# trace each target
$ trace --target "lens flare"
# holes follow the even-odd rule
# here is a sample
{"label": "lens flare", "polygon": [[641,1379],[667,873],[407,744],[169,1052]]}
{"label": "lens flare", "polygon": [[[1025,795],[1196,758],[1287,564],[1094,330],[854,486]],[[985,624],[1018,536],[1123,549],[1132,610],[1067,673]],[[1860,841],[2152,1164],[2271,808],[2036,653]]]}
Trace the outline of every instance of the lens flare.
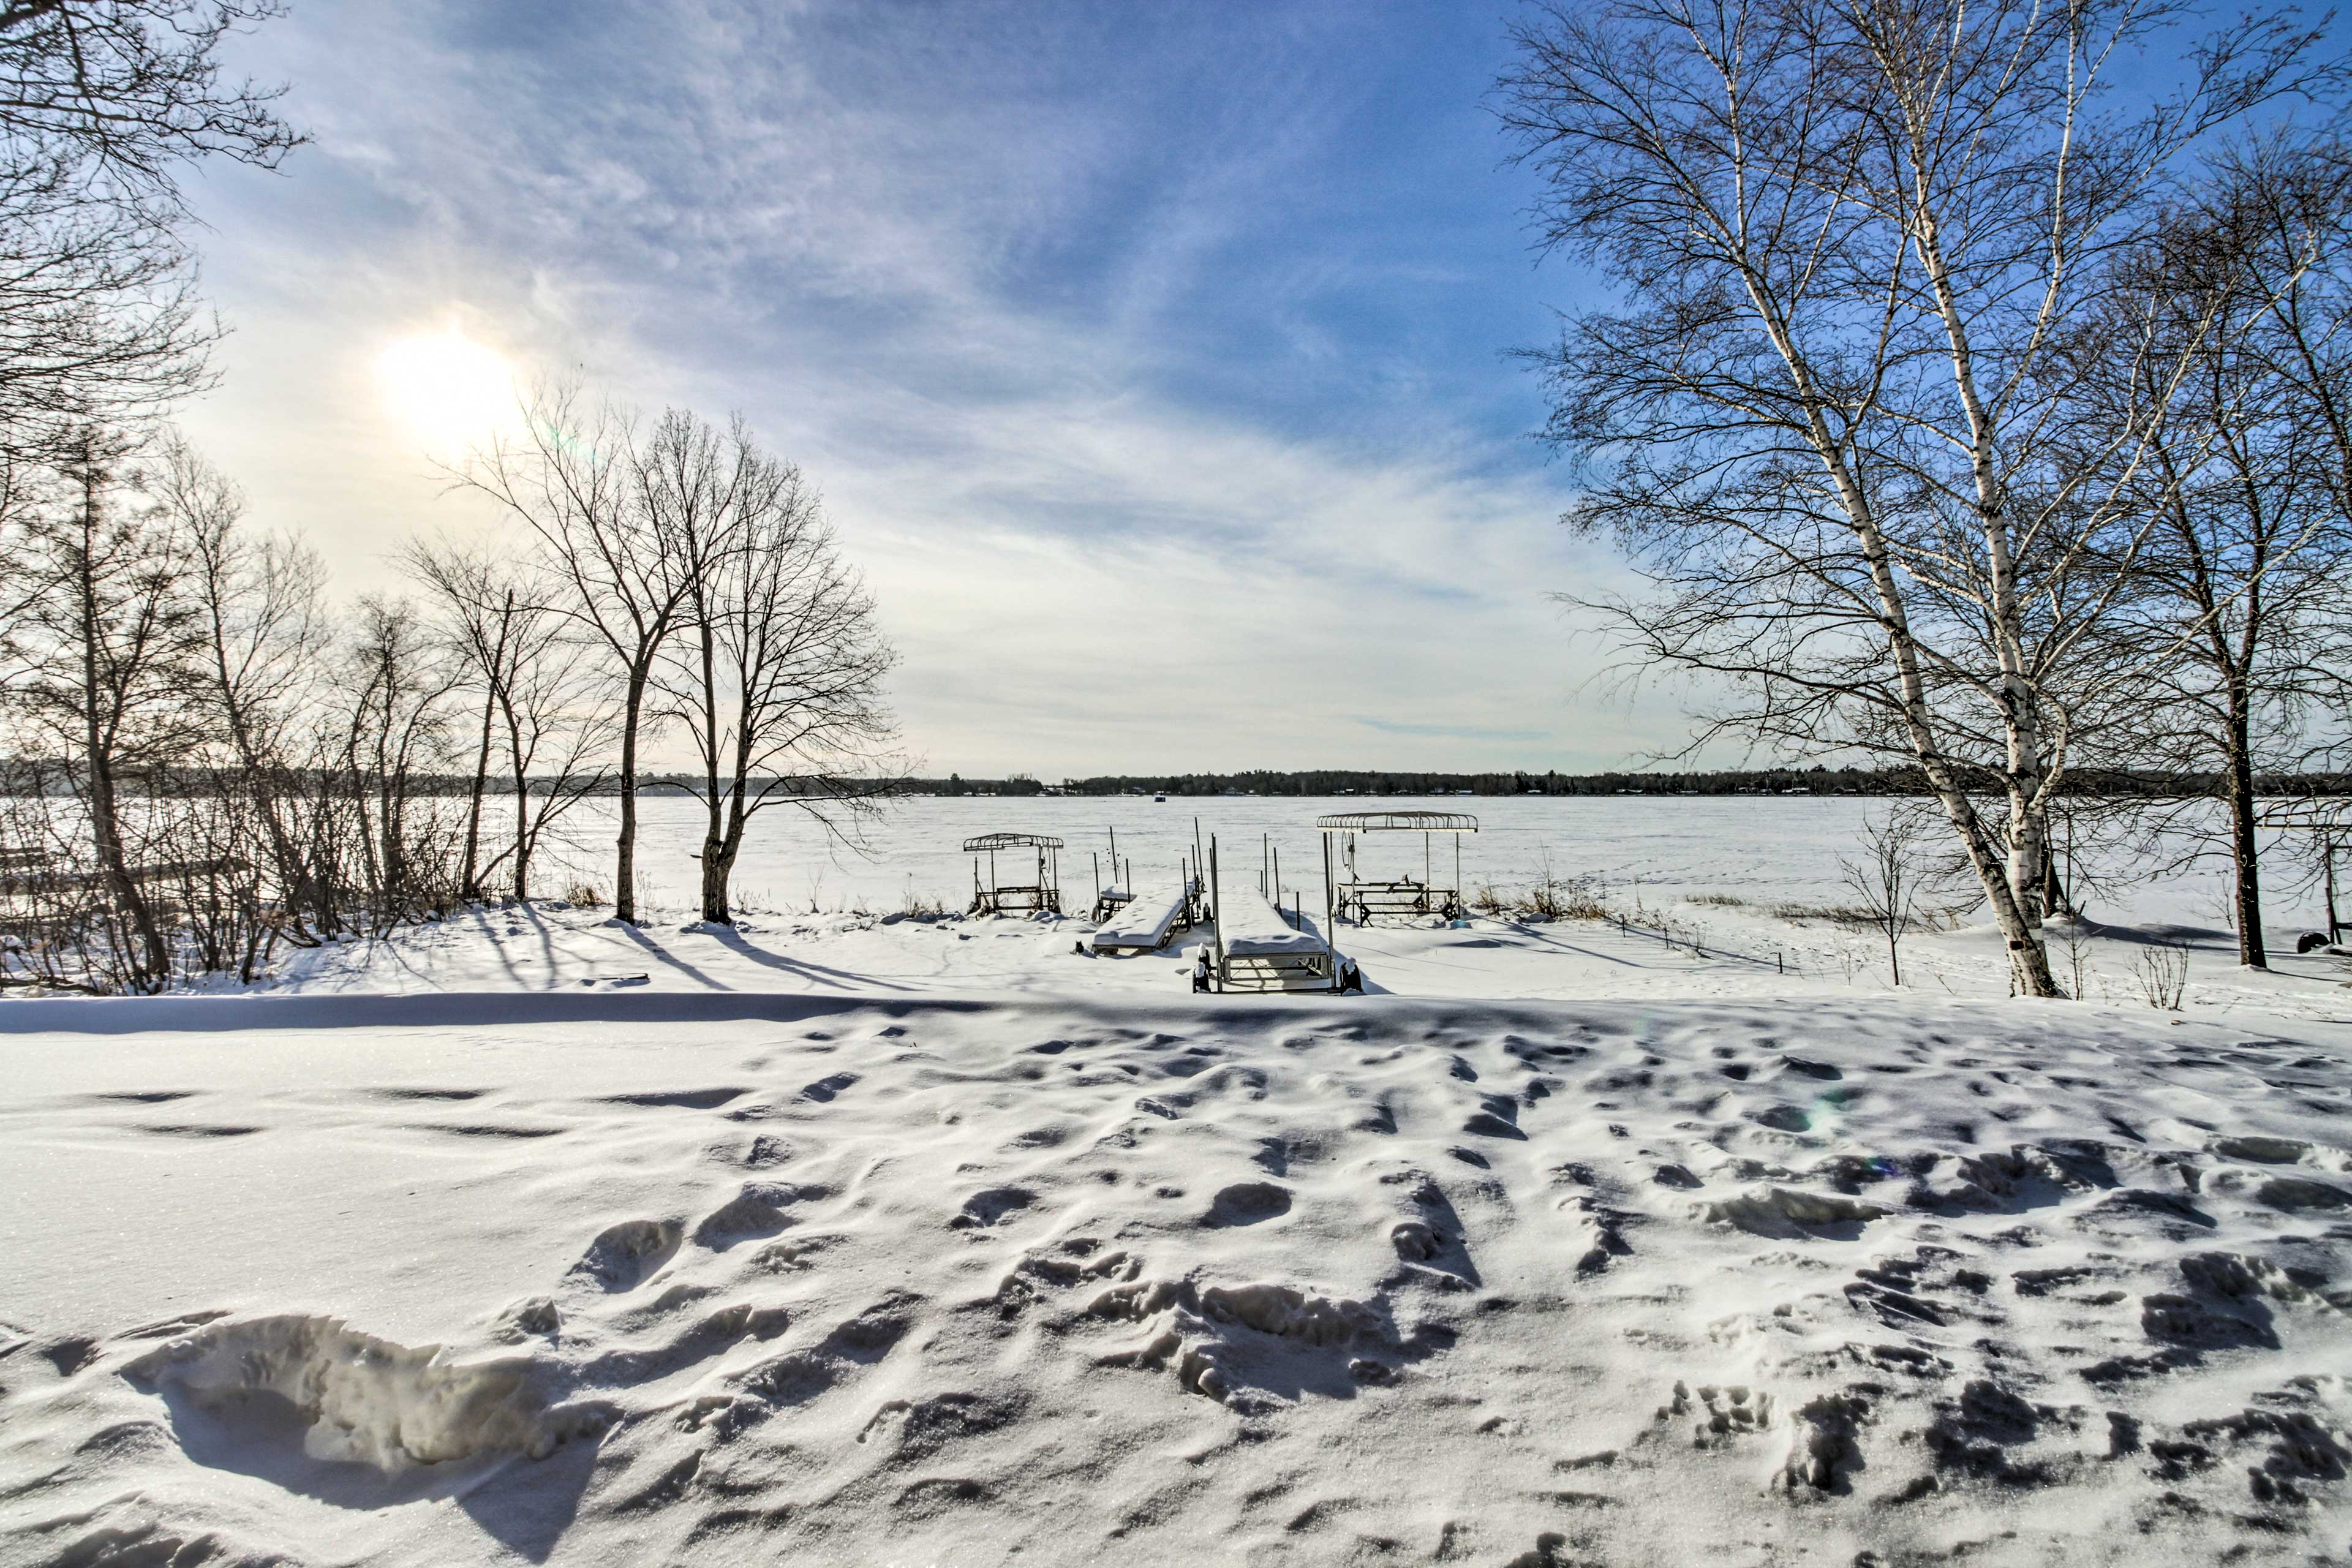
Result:
{"label": "lens flare", "polygon": [[376,366],[387,408],[423,437],[436,455],[452,456],[480,441],[515,417],[514,374],[505,359],[493,350],[452,329],[407,336],[386,346]]}

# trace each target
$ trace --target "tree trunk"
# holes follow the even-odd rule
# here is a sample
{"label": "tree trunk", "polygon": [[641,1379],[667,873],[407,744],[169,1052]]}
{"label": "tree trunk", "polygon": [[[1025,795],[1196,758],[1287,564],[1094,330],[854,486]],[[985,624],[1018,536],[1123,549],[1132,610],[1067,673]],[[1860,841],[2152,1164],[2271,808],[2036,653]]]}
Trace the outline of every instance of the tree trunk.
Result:
{"label": "tree trunk", "polygon": [[616,846],[616,883],[614,907],[616,919],[634,926],[638,921],[634,885],[636,818],[635,760],[643,702],[649,672],[649,665],[641,664],[630,671],[625,699],[619,778],[619,826]]}
{"label": "tree trunk", "polygon": [[[1833,400],[1819,394],[1808,363],[1769,299],[1751,280],[1750,303],[1807,404],[1807,439],[1830,477],[1862,551],[1895,670],[1906,736],[1947,817],[1961,839],[2010,949],[2014,980],[2027,994],[2060,996],[2040,935],[2038,919],[2029,919],[2007,869],[1978,829],[1978,816],[1944,755],[1935,734],[1918,647],[1871,501],[1821,409]],[[2006,672],[2011,663],[2005,647],[2001,658]],[[2017,755],[2011,726],[2011,765]]]}
{"label": "tree trunk", "polygon": [[706,837],[701,862],[701,917],[706,922],[732,924],[728,895],[734,851],[715,832]]}
{"label": "tree trunk", "polygon": [[494,679],[486,689],[477,761],[470,782],[459,896],[469,900],[479,894],[477,879],[479,827],[492,744],[492,730],[496,699],[496,688]]}
{"label": "tree trunk", "polygon": [[2015,984],[2024,995],[2061,997],[2042,939],[2040,889],[2046,753],[2038,697],[2026,677],[2022,612],[1992,418],[1978,387],[1976,357],[1944,249],[1940,226],[1927,177],[1927,140],[1916,124],[1906,126],[1913,145],[1911,209],[1906,224],[1915,252],[1930,284],[1949,350],[1955,390],[1966,419],[1976,513],[1987,552],[1991,637],[2001,671],[2000,691],[2011,805],[2004,897],[1992,898],[1993,911],[2008,942]]}
{"label": "tree trunk", "polygon": [[[709,922],[732,924],[727,894],[733,853],[723,831],[723,808],[719,787],[719,773],[715,635],[707,605],[698,593],[695,607],[699,641],[703,761],[705,768],[706,833],[699,859],[701,869],[701,920]],[[740,811],[740,780],[736,805]]]}
{"label": "tree trunk", "polygon": [[2242,679],[2230,681],[2226,744],[2229,752],[2226,786],[2234,872],[2234,907],[2242,964],[2257,969],[2267,968],[2266,948],[2263,935],[2256,834],[2254,783],[2252,767],[2250,700]]}
{"label": "tree trunk", "polygon": [[723,833],[706,847],[702,876],[705,919],[731,924],[730,878],[743,842],[746,818],[742,805],[741,784],[739,779]]}
{"label": "tree trunk", "polygon": [[94,554],[96,535],[94,481],[85,478],[80,553],[76,571],[83,683],[83,711],[89,809],[95,852],[109,890],[120,909],[129,916],[142,951],[131,958],[134,984],[142,990],[157,990],[169,973],[165,945],[152,910],[130,871],[121,839],[113,760],[106,728],[101,721],[98,646],[101,632],[96,597]]}
{"label": "tree trunk", "polygon": [[[132,959],[132,974],[138,989],[158,990],[170,970],[164,943],[152,909],[130,871],[120,832],[117,792],[110,761],[100,748],[90,752],[89,770],[90,811],[95,849],[110,895],[131,921],[142,952]],[[92,739],[95,743],[97,728],[93,716]]]}
{"label": "tree trunk", "polygon": [[524,752],[520,743],[519,721],[511,700],[501,702],[510,749],[515,816],[513,854],[514,859],[513,895],[520,902],[529,899],[529,877],[533,837],[529,804],[528,776]]}

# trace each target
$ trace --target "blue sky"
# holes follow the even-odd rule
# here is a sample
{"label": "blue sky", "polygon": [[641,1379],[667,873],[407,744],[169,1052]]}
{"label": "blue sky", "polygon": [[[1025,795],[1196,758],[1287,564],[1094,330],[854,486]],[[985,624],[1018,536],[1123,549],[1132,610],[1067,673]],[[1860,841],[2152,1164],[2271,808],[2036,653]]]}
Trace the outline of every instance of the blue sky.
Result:
{"label": "blue sky", "polygon": [[288,111],[316,138],[277,176],[215,167],[198,177],[207,289],[232,328],[221,388],[186,414],[191,436],[247,486],[261,522],[306,531],[350,592],[390,585],[387,554],[413,531],[497,529],[431,476],[431,434],[383,379],[388,345],[457,334],[524,375],[568,369],[635,405],[740,412],[816,479],[905,658],[894,688],[910,748],[941,773],[1330,765],[1604,767],[1675,739],[1682,725],[1671,693],[1627,702],[1585,682],[1598,656],[1547,595],[1618,581],[1611,555],[1557,527],[1568,479],[1527,436],[1542,416],[1536,386],[1504,353],[1543,339],[1580,280],[1562,264],[1536,265],[1520,216],[1528,188],[1478,100],[1506,58],[1507,7],[1453,5],[528,4],[298,5],[289,17],[239,43],[235,66],[292,83]]}

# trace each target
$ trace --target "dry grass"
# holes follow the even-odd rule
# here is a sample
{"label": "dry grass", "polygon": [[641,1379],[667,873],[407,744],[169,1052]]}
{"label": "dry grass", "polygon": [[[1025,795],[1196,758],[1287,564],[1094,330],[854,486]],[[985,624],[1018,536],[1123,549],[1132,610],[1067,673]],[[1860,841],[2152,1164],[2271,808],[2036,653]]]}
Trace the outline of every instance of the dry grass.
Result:
{"label": "dry grass", "polygon": [[1528,923],[1579,920],[1599,921],[1612,918],[1599,879],[1591,877],[1558,878],[1547,868],[1541,879],[1524,890],[1505,891],[1487,882],[1465,892],[1465,903],[1470,910],[1487,917]]}
{"label": "dry grass", "polygon": [[575,908],[593,909],[604,907],[608,902],[599,889],[592,883],[584,880],[574,880],[564,889],[563,898]]}
{"label": "dry grass", "polygon": [[1817,905],[1788,902],[1774,905],[1769,912],[1776,918],[1800,925],[1819,921],[1849,929],[1874,929],[1875,920],[1869,910],[1857,906]]}
{"label": "dry grass", "polygon": [[1515,903],[1514,911],[1519,918],[1538,921],[1603,921],[1612,917],[1598,879],[1585,876],[1562,879],[1547,875]]}
{"label": "dry grass", "polygon": [[1745,907],[1749,901],[1741,897],[1726,893],[1702,893],[1688,896],[1685,901],[1698,905],[1728,908]]}

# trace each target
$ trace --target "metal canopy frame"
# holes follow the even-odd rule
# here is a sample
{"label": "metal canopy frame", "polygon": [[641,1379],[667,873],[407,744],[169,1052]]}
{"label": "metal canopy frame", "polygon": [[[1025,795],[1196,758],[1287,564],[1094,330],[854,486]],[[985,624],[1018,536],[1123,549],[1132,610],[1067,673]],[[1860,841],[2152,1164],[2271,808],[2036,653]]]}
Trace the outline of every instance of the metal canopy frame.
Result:
{"label": "metal canopy frame", "polygon": [[[1375,914],[1395,914],[1412,918],[1435,913],[1451,920],[1462,914],[1460,849],[1461,835],[1478,832],[1478,818],[1466,813],[1404,809],[1328,814],[1317,818],[1326,847],[1327,907],[1335,918],[1350,919],[1359,925],[1368,924]],[[1417,883],[1411,879],[1375,880],[1360,878],[1356,863],[1356,841],[1359,835],[1378,832],[1419,832],[1424,837],[1424,878]],[[1454,834],[1454,872],[1453,887],[1435,886],[1432,838],[1438,833]],[[1335,838],[1339,846],[1336,863],[1332,849]]]}
{"label": "metal canopy frame", "polygon": [[[1061,913],[1057,858],[1064,841],[1056,837],[1014,832],[1000,832],[978,836],[963,841],[963,851],[974,855],[974,897],[970,911],[973,915],[1030,912]],[[996,864],[998,851],[1027,848],[1034,853],[1034,881],[1026,883],[1005,883],[999,879]],[[988,877],[983,883],[979,862],[984,855],[988,861]]]}
{"label": "metal canopy frame", "polygon": [[1402,831],[1473,833],[1478,831],[1478,819],[1471,814],[1417,810],[1388,810],[1369,812],[1329,814],[1318,817],[1317,827],[1324,833],[1389,831]]}

